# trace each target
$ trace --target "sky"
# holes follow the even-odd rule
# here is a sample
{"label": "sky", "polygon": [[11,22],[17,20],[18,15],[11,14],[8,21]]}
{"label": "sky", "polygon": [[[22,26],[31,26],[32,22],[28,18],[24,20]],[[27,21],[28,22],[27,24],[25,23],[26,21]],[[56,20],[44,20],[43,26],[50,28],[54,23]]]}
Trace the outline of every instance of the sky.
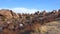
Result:
{"label": "sky", "polygon": [[0,0],[0,9],[11,9],[16,12],[19,13],[33,13],[39,10],[39,11],[43,10],[47,10],[47,11],[60,9],[60,0]]}

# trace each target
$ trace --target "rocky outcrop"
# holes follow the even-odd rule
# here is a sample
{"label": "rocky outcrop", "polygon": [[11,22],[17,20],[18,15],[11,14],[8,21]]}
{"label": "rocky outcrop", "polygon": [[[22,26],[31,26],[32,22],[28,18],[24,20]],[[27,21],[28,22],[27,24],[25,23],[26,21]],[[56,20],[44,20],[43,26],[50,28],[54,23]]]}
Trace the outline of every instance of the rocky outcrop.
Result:
{"label": "rocky outcrop", "polygon": [[7,10],[4,9],[0,10],[0,15],[1,15],[9,19],[12,18],[12,14],[11,14],[10,10]]}
{"label": "rocky outcrop", "polygon": [[[9,9],[2,9],[2,10],[0,10],[0,34],[45,34],[47,31],[50,32],[50,31],[47,30],[50,30],[48,26],[51,25],[50,22],[52,23],[52,21],[60,20],[59,18],[60,18],[60,10],[57,12],[57,11],[53,11],[53,12],[46,12],[44,11],[40,13],[39,11],[33,14],[18,14],[14,12],[12,10],[9,10]],[[46,26],[47,23],[49,23],[48,25]],[[48,27],[48,29],[46,29]],[[59,29],[60,30],[60,28]],[[60,24],[59,24],[60,25]],[[51,30],[52,31],[52,30]],[[54,30],[55,31],[55,30]],[[51,33],[50,34],[51,34]]]}
{"label": "rocky outcrop", "polygon": [[0,15],[1,15],[7,18],[8,19],[14,18],[18,18],[19,16],[11,10],[6,9],[2,9],[1,11],[0,9]]}

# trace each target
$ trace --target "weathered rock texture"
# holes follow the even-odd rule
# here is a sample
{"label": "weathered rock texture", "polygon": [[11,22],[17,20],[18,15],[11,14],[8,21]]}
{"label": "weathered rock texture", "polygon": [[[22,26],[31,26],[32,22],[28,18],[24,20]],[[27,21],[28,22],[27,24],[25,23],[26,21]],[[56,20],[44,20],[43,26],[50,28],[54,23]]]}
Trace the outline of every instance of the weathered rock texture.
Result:
{"label": "weathered rock texture", "polygon": [[0,15],[1,15],[7,18],[8,19],[10,19],[14,17],[14,18],[18,18],[19,16],[11,10],[6,9],[2,9],[1,11],[0,9]]}

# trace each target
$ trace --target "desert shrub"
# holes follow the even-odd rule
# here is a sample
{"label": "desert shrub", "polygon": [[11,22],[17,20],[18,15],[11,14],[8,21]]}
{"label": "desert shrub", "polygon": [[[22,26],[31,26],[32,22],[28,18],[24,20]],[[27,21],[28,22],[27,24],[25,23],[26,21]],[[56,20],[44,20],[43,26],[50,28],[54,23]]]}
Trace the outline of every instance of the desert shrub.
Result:
{"label": "desert shrub", "polygon": [[29,20],[30,18],[30,16],[26,16],[26,19]]}

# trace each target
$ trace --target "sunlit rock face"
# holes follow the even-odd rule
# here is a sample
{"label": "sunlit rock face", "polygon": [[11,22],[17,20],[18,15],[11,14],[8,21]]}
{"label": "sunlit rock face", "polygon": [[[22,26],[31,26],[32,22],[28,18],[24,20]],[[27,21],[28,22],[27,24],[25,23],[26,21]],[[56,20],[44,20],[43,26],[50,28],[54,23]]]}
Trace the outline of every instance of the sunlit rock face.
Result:
{"label": "sunlit rock face", "polygon": [[2,15],[9,19],[9,18],[13,18],[12,17],[10,10],[6,10],[2,9],[1,11],[0,9],[0,15]]}
{"label": "sunlit rock face", "polygon": [[8,19],[10,19],[14,17],[14,18],[18,18],[18,15],[11,10],[6,9],[2,9],[1,11],[0,9],[0,15],[4,16],[5,17]]}

